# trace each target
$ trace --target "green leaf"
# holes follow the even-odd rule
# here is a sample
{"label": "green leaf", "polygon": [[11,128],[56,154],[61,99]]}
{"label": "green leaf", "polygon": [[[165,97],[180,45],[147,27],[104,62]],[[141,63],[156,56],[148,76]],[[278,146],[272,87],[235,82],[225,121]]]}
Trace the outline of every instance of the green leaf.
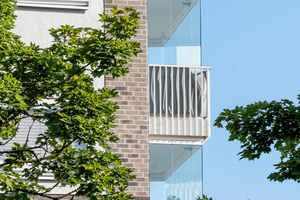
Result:
{"label": "green leaf", "polygon": [[0,182],[1,182],[6,185],[6,186],[9,190],[13,190],[14,189],[14,185],[12,184],[14,184],[14,180],[5,175],[6,174],[1,173],[0,176]]}
{"label": "green leaf", "polygon": [[280,152],[280,162],[274,165],[277,171],[267,176],[270,180],[282,182],[289,179],[300,183],[300,106],[295,104],[291,101],[284,99],[279,102],[274,101],[270,102],[263,101],[250,104],[244,107],[237,107],[231,110],[225,108],[223,111],[215,121],[214,125],[221,128],[226,124],[225,128],[230,132],[229,141],[238,140],[241,144],[241,150],[239,153],[241,159],[245,158],[251,160],[258,159],[264,153],[269,153],[273,150]]}

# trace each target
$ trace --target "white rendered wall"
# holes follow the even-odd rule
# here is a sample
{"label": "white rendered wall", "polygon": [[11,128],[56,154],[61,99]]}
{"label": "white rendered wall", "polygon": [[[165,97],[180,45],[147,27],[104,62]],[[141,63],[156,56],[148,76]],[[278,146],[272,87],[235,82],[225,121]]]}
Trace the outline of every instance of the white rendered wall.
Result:
{"label": "white rendered wall", "polygon": [[[84,27],[101,28],[102,24],[98,20],[100,19],[99,14],[104,12],[104,5],[103,0],[90,0],[89,4],[90,8],[86,10],[54,9],[56,8],[40,8],[24,7],[16,8],[16,12],[17,18],[15,25],[14,33],[21,36],[21,40],[27,44],[34,43],[38,44],[42,47],[46,47],[50,46],[53,40],[48,30],[51,28],[57,28],[63,25],[69,24],[75,27]],[[104,78],[98,78],[94,80],[94,85],[96,89],[104,87]]]}
{"label": "white rendered wall", "polygon": [[16,21],[16,27],[14,32],[19,35],[20,35],[23,41],[28,44],[31,42],[39,44],[42,47],[46,47],[50,45],[52,40],[48,30],[51,28],[57,28],[61,25],[70,24],[68,25],[73,25],[76,27],[91,27],[95,28],[97,27],[101,28],[101,23],[99,22],[99,18],[98,14],[104,12],[103,0],[90,0],[90,8],[87,10],[77,10],[48,8],[31,8],[21,7],[16,9],[16,14],[18,17]]}

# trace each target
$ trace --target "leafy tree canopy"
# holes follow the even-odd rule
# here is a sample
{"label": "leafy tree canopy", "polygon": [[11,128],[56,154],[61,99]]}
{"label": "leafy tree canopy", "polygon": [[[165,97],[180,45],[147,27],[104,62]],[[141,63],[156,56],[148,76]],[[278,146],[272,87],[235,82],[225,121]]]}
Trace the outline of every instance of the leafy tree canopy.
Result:
{"label": "leafy tree canopy", "polygon": [[211,198],[206,197],[208,196],[203,195],[203,197],[201,199],[199,196],[195,199],[198,200],[214,200]]}
{"label": "leafy tree canopy", "polygon": [[268,179],[281,182],[290,179],[300,183],[300,102],[300,95],[298,95],[299,104],[295,105],[292,101],[286,100],[267,102],[258,102],[244,106],[246,107],[241,106],[231,110],[225,108],[223,111],[215,121],[214,125],[218,127],[223,127],[222,122],[226,124],[226,128],[230,134],[229,141],[237,140],[240,141],[242,151],[238,154],[241,155],[241,159],[245,158],[251,160],[258,159],[264,153],[269,153],[273,149],[281,153],[280,162],[274,165],[277,171],[269,175]]}
{"label": "leafy tree canopy", "polygon": [[[36,44],[25,45],[12,31],[16,17],[14,13],[15,3],[11,0],[0,0],[0,142],[1,149],[0,176],[0,188],[3,193],[0,199],[27,199],[31,196],[40,196],[52,199],[59,199],[67,196],[72,193],[76,196],[85,196],[91,199],[129,199],[133,196],[124,193],[128,186],[128,180],[133,179],[132,170],[122,166],[119,157],[111,153],[109,142],[117,142],[118,138],[109,131],[114,126],[115,112],[118,107],[116,103],[108,100],[117,96],[117,91],[108,88],[94,89],[93,80],[104,75],[110,75],[114,77],[123,76],[128,70],[125,65],[141,51],[139,43],[129,40],[137,33],[139,14],[133,8],[118,9],[112,8],[112,17],[101,13],[99,23],[103,23],[103,29],[88,28],[75,28],[69,25],[65,25],[49,31],[54,41],[50,47],[42,48]],[[32,119],[32,126],[28,128],[28,136],[20,143],[15,142],[10,150],[4,147],[18,135],[20,122],[25,119]],[[36,123],[41,123],[48,128],[45,132],[40,133],[34,145],[29,145],[28,138],[31,133],[31,127]],[[50,171],[53,175],[56,183],[50,187],[40,184],[39,179]],[[59,196],[54,196],[50,194],[56,187],[71,188],[66,194]],[[75,143],[84,144],[86,148],[78,149],[74,148]],[[10,197],[4,196],[10,193]]]}

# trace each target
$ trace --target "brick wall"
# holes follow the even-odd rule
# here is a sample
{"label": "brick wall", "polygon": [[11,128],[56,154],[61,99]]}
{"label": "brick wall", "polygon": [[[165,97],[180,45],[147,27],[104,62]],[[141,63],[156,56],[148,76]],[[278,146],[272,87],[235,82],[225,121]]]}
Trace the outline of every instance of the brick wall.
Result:
{"label": "brick wall", "polygon": [[137,178],[133,181],[130,182],[129,193],[133,194],[136,200],[149,200],[149,156],[148,121],[148,75],[147,44],[147,0],[105,0],[105,12],[109,13],[110,7],[115,6],[119,8],[123,8],[127,6],[133,6],[137,11],[141,13],[141,18],[139,22],[140,28],[137,36],[133,39],[140,42],[143,52],[133,59],[133,62],[129,64],[130,69],[126,77],[118,78],[113,80],[111,77],[106,77],[106,87],[115,88],[119,91],[119,97],[115,99],[119,104],[120,108],[117,113],[117,118],[115,124],[118,126],[113,130],[120,139],[118,143],[112,145],[115,153],[121,155],[124,166],[134,168],[134,173]]}

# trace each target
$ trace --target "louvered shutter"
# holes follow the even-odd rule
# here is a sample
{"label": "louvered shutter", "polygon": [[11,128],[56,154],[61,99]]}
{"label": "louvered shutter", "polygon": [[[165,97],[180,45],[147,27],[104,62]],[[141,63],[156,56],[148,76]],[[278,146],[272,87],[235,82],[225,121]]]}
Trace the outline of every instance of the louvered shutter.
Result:
{"label": "louvered shutter", "polygon": [[[47,129],[47,128],[44,124],[37,121],[36,120],[33,124],[33,120],[30,118],[24,118],[26,119],[22,119],[22,120],[19,127],[20,127],[18,132],[16,136],[9,142],[5,145],[3,146],[2,144],[1,149],[2,150],[7,150],[11,149],[14,145],[12,144],[16,143],[25,144],[28,136],[28,142],[27,144],[31,147],[35,146],[35,142],[38,135],[41,133],[45,132]],[[37,149],[36,153],[44,153],[42,151],[40,152]],[[30,128],[31,126],[31,130]],[[29,131],[30,129],[30,133]]]}

